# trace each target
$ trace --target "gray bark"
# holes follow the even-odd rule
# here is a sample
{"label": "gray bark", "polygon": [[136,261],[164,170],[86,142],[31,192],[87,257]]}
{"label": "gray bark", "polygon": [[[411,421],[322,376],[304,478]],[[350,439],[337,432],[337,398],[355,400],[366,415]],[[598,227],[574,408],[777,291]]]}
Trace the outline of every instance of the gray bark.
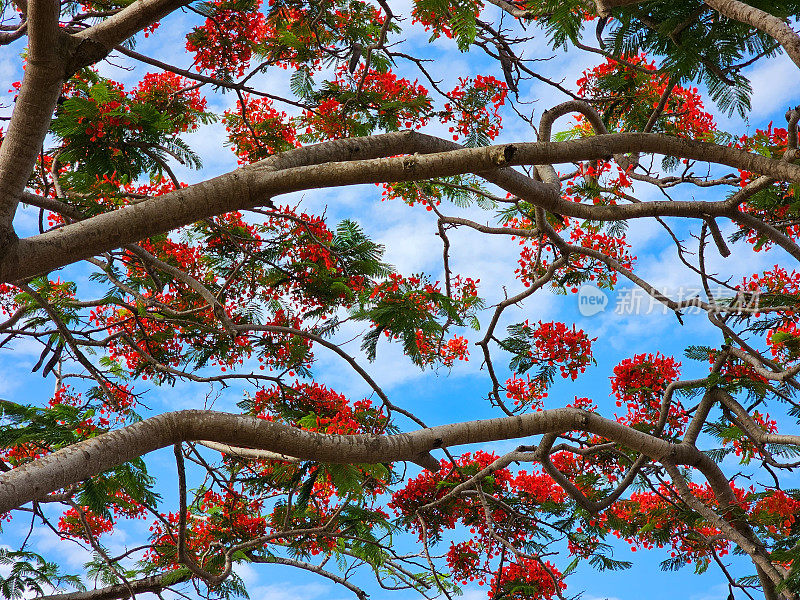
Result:
{"label": "gray bark", "polygon": [[[738,215],[737,207],[726,202],[680,201],[660,201],[618,206],[590,206],[562,199],[554,187],[531,179],[507,167],[518,165],[538,165],[607,158],[619,153],[636,152],[656,153],[710,162],[770,176],[779,180],[800,183],[800,166],[787,161],[775,160],[732,148],[657,134],[628,133],[603,135],[566,142],[537,142],[484,147],[451,149],[454,145],[434,137],[412,132],[333,141],[288,152],[195,185],[16,242],[0,263],[0,281],[11,281],[39,274],[214,215],[260,205],[273,196],[303,190],[368,183],[420,180],[469,172],[476,173],[505,189],[554,213],[594,220],[616,220],[658,216],[707,218]],[[420,154],[389,158],[378,157],[412,153]]]}
{"label": "gray bark", "polygon": [[667,457],[673,464],[705,465],[704,456],[694,446],[671,443],[586,411],[573,408],[562,408],[517,416],[444,425],[396,435],[330,435],[310,432],[248,416],[200,410],[189,410],[165,413],[62,449],[0,475],[0,513],[6,512],[155,450],[181,442],[205,440],[235,446],[261,449],[309,460],[334,463],[373,463],[399,461],[414,461],[432,470],[438,468],[438,463],[427,453],[437,448],[577,430],[589,431],[612,440],[657,460]]}

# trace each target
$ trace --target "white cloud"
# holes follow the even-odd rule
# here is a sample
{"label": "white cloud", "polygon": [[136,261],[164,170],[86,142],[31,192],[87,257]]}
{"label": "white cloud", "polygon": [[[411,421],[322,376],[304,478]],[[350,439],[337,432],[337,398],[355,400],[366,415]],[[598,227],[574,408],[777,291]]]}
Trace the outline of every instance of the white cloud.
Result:
{"label": "white cloud", "polygon": [[484,600],[488,597],[486,590],[477,588],[468,587],[463,589],[463,594],[460,598],[463,600]]}
{"label": "white cloud", "polygon": [[719,583],[703,592],[689,596],[689,600],[724,600],[729,597],[729,589],[727,584],[723,583]]}
{"label": "white cloud", "polygon": [[34,527],[31,537],[33,545],[37,552],[45,556],[50,555],[58,555],[63,565],[72,568],[79,568],[92,559],[92,553],[82,545],[69,541],[63,539],[48,528],[43,526]]}
{"label": "white cloud", "polygon": [[376,241],[386,246],[385,260],[396,267],[399,272],[407,274],[423,271],[430,271],[437,268],[442,256],[442,242],[435,234],[436,229],[432,221],[413,217],[409,210],[410,219],[398,222],[376,236]]}
{"label": "white cloud", "polygon": [[334,586],[330,585],[318,583],[301,584],[299,585],[285,581],[267,585],[257,585],[248,590],[251,597],[263,600],[313,600],[317,598],[335,598]]}
{"label": "white cloud", "polygon": [[[388,393],[394,387],[426,376],[426,374],[416,366],[403,354],[401,344],[389,342],[385,337],[379,341],[376,360],[370,364],[359,347],[360,338],[342,346],[347,353],[354,357],[357,363],[366,370],[381,389]],[[314,352],[317,359],[315,370],[318,379],[333,389],[352,398],[369,396],[374,392],[359,375],[335,353],[324,348],[319,348]],[[338,343],[353,339],[364,333],[368,324],[351,322],[344,325],[333,341]]]}
{"label": "white cloud", "polygon": [[[781,112],[798,103],[797,86],[797,67],[784,53],[782,55],[768,61],[761,61],[748,75],[751,81],[753,89],[751,117],[754,121],[753,125],[758,126],[760,120],[765,119],[777,111]],[[775,125],[784,126],[783,122]]]}

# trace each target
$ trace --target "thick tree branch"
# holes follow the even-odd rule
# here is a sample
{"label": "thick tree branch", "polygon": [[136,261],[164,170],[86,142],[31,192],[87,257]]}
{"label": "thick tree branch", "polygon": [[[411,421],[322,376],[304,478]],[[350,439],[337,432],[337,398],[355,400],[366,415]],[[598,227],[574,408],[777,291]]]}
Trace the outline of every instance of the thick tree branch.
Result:
{"label": "thick tree branch", "polygon": [[[624,152],[647,152],[706,161],[766,175],[785,181],[800,182],[800,166],[727,147],[663,135],[638,133],[601,135],[567,142],[539,142],[472,148],[466,148],[415,132],[404,132],[329,142],[284,153],[248,167],[136,204],[18,242],[0,264],[0,281],[11,281],[41,273],[220,213],[257,206],[273,196],[308,189],[381,182],[421,180],[470,172],[476,173],[506,190],[555,213],[595,220],[616,220],[658,216],[706,218],[730,215],[733,209],[727,202],[662,201],[616,206],[592,206],[563,200],[553,188],[506,167],[515,165],[550,164],[606,158]],[[376,157],[420,152],[431,153],[389,158]]]}
{"label": "thick tree branch", "polygon": [[[62,449],[0,475],[0,514],[160,448],[186,441],[204,440],[237,446],[268,450],[308,460],[335,463],[371,463],[401,461],[418,461],[433,449],[452,446],[576,430],[592,432],[657,460],[667,457],[676,464],[697,465],[708,461],[694,446],[674,444],[628,427],[594,413],[574,408],[562,408],[512,417],[458,423],[423,429],[410,433],[391,435],[329,435],[305,431],[250,416],[199,410],[189,410],[165,413]],[[438,462],[431,457],[424,466],[432,470],[438,469]]]}
{"label": "thick tree branch", "polygon": [[58,24],[60,5],[57,0],[31,0],[28,5],[28,16],[29,54],[26,68],[5,137],[0,148],[0,261],[16,242],[16,236],[11,226],[19,201],[33,169],[49,126],[51,117],[61,90],[63,78],[63,63],[59,50],[62,39]]}
{"label": "thick tree branch", "polygon": [[129,598],[131,589],[136,593],[157,593],[173,585],[184,582],[190,579],[190,574],[176,577],[173,573],[153,576],[131,581],[127,584],[119,584],[91,590],[41,596],[35,600],[111,600]]}

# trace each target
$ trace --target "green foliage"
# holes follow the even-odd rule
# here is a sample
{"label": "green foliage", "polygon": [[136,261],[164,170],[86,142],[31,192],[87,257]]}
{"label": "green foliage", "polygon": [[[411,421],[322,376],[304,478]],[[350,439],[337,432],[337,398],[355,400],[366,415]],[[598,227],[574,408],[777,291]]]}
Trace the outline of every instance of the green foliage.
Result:
{"label": "green foliage", "polygon": [[63,590],[65,585],[81,591],[86,589],[78,576],[61,574],[57,565],[46,561],[41,555],[28,551],[14,551],[0,546],[0,565],[11,565],[7,576],[0,575],[0,596],[8,600],[22,600],[29,597],[31,593],[41,596],[50,593],[50,589]]}
{"label": "green foliage", "polygon": [[[617,56],[632,56],[643,52],[649,55],[663,57],[661,69],[680,79],[702,82],[707,88],[712,99],[727,114],[737,111],[744,118],[750,110],[749,97],[752,90],[741,70],[748,57],[761,54],[768,57],[774,56],[777,51],[774,39],[749,26],[719,15],[699,0],[677,3],[660,0],[644,4],[618,8],[614,12],[615,18],[606,38],[607,47]],[[758,2],[751,3],[780,16],[797,14],[800,4],[794,1],[782,3]]]}
{"label": "green foliage", "polygon": [[708,362],[710,356],[717,351],[712,348],[707,346],[691,345],[685,349],[684,354],[689,359],[702,362]]}
{"label": "green foliage", "polygon": [[156,507],[162,497],[151,490],[157,480],[148,474],[145,463],[142,458],[138,458],[114,468],[84,482],[78,492],[77,499],[80,504],[87,507],[96,514],[111,517],[110,507],[115,504],[124,508],[134,506],[118,493],[122,492],[139,504]]}
{"label": "green foliage", "polygon": [[541,382],[545,388],[552,384],[555,376],[558,372],[558,367],[554,364],[539,360],[537,350],[534,344],[535,337],[532,328],[526,323],[510,324],[507,329],[509,336],[498,342],[502,349],[512,354],[509,365],[511,371],[520,375],[524,374],[537,365],[538,369],[532,379]]}
{"label": "green foliage", "polygon": [[369,279],[388,275],[392,270],[392,266],[381,261],[384,251],[384,246],[376,243],[368,238],[359,224],[353,220],[345,219],[338,224],[333,238],[330,245],[332,253],[339,259],[342,270],[350,274],[356,274],[365,278]]}
{"label": "green foliage", "polygon": [[290,88],[292,92],[300,98],[309,99],[314,91],[313,86],[313,81],[311,72],[309,68],[300,66],[292,75],[290,79]]}
{"label": "green foliage", "polygon": [[[360,225],[351,220],[344,220],[338,224],[331,239],[327,240],[301,228],[300,235],[289,235],[264,249],[253,254],[253,258],[272,266],[265,271],[264,278],[274,285],[289,281],[297,286],[297,292],[310,301],[318,303],[322,311],[329,313],[332,307],[350,304],[356,300],[355,286],[368,285],[375,278],[384,276],[391,271],[391,266],[381,261],[384,247],[374,242],[367,237]],[[282,257],[302,243],[310,247],[308,252],[293,252],[290,261]],[[322,255],[330,256],[330,260],[323,260]]]}
{"label": "green foliage", "polygon": [[58,403],[51,408],[40,408],[22,405],[4,400],[0,402],[3,418],[0,427],[0,448],[10,448],[23,445],[31,445],[42,450],[50,448],[56,449],[70,445],[82,439],[75,431],[87,416],[87,409]]}
{"label": "green foliage", "polygon": [[551,47],[568,49],[570,43],[580,42],[584,24],[584,15],[594,11],[594,4],[583,0],[545,0],[536,4],[536,10],[543,15],[542,26],[546,31]]}
{"label": "green foliage", "polygon": [[476,17],[473,3],[468,1],[464,2],[451,3],[450,21],[459,50],[466,52],[475,40],[477,34]]}
{"label": "green foliage", "polygon": [[296,513],[301,513],[305,512],[312,494],[313,487],[321,473],[320,468],[316,467],[312,469],[310,474],[300,488],[293,508]]}
{"label": "green foliage", "polygon": [[465,208],[474,205],[484,210],[489,210],[496,207],[496,203],[490,196],[486,188],[476,176],[468,174],[430,180],[392,183],[390,187],[390,196],[399,198],[410,205],[421,203],[438,205],[442,200],[447,201],[461,208]]}
{"label": "green foliage", "polygon": [[[0,448],[27,448],[34,454],[45,454],[73,444],[102,432],[87,427],[87,423],[95,414],[95,409],[86,404],[75,406],[65,403],[57,403],[48,408],[41,408],[16,404],[8,401],[1,401],[2,419],[0,426]],[[140,457],[82,482],[75,491],[77,501],[97,515],[111,517],[111,507],[115,505],[124,508],[133,508],[131,501],[152,506],[156,506],[161,496],[151,491],[155,481],[148,473],[144,462]]]}
{"label": "green foliage", "polygon": [[594,567],[600,571],[612,571],[625,570],[632,567],[633,563],[629,561],[617,560],[602,554],[593,554],[589,559],[589,563]]}
{"label": "green foliage", "polygon": [[458,47],[462,52],[466,52],[475,40],[478,31],[476,20],[478,6],[475,0],[415,0],[415,9],[418,14],[422,14],[435,23],[430,41],[438,38],[442,31],[447,32],[449,36],[454,38]]}
{"label": "green foliage", "polygon": [[101,555],[94,551],[91,560],[84,564],[87,578],[96,581],[101,581],[105,586],[117,585],[123,583],[122,577],[129,581],[134,579],[139,575],[139,571],[135,569],[124,569],[118,565],[114,570],[109,565],[106,559]]}
{"label": "green foliage", "polygon": [[[465,326],[465,314],[480,306],[478,299],[460,302],[442,293],[424,277],[413,276],[407,279],[401,278],[393,279],[362,295],[359,307],[352,313],[355,319],[372,321],[373,327],[363,336],[362,348],[370,361],[375,360],[378,342],[382,334],[401,340],[404,353],[417,365],[423,367],[431,363],[430,355],[420,346],[434,340],[441,340],[450,324]],[[447,325],[442,324],[439,320],[444,320]]]}
{"label": "green foliage", "polygon": [[349,497],[360,497],[364,494],[363,484],[365,477],[380,480],[388,478],[389,472],[385,466],[381,464],[338,464],[333,463],[324,465],[324,472],[328,474],[331,482],[340,498]]}
{"label": "green foliage", "polygon": [[132,183],[140,174],[147,173],[154,181],[164,175],[169,161],[174,159],[191,168],[200,168],[202,164],[199,158],[177,134],[180,129],[177,118],[183,119],[190,114],[206,124],[214,119],[211,114],[188,108],[179,115],[171,115],[161,107],[124,91],[120,85],[103,78],[89,70],[84,70],[70,81],[71,93],[60,105],[51,124],[51,130],[63,142],[57,153],[62,164],[69,164],[73,167],[61,176],[70,187],[87,190],[105,177],[114,176],[122,183]]}
{"label": "green foliage", "polygon": [[[380,511],[373,510],[356,504],[349,504],[341,511],[339,519],[339,527],[346,532],[351,539],[340,538],[337,543],[339,551],[345,549],[351,554],[361,559],[374,568],[381,568],[385,562],[391,558],[391,554],[383,549],[380,543],[381,539],[394,532],[395,528]],[[375,534],[380,531],[380,536]]]}

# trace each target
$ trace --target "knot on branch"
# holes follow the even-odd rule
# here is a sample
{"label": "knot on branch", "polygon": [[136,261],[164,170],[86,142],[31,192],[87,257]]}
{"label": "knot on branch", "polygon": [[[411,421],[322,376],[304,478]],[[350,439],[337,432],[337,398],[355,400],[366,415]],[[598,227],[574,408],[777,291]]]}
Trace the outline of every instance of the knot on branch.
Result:
{"label": "knot on branch", "polygon": [[89,65],[94,64],[102,60],[110,53],[110,49],[100,43],[84,37],[77,45],[68,51],[64,64],[64,76],[65,80],[69,78],[81,69]]}
{"label": "knot on branch", "polygon": [[603,0],[595,0],[595,6],[597,14],[599,17],[607,19],[612,16],[612,11],[610,6]]}
{"label": "knot on branch", "polygon": [[491,158],[493,163],[499,166],[504,166],[511,162],[516,153],[517,149],[513,144],[510,144],[494,150]]}
{"label": "knot on branch", "polygon": [[415,172],[418,163],[417,156],[415,153],[415,155],[406,157],[403,160],[403,170],[407,172]]}
{"label": "knot on branch", "polygon": [[0,281],[5,282],[12,278],[6,277],[6,273],[15,271],[11,264],[19,239],[12,227],[0,227]]}

